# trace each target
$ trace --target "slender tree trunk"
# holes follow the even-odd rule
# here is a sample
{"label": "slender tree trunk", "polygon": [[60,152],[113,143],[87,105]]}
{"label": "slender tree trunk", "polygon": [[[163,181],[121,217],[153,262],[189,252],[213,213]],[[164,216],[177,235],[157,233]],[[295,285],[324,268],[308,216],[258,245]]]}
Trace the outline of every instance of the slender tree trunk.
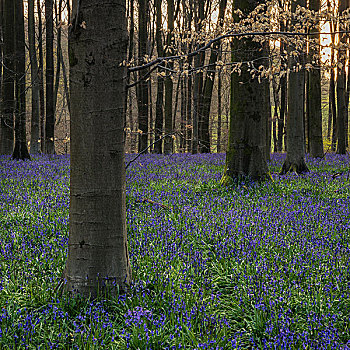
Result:
{"label": "slender tree trunk", "polygon": [[[248,176],[257,180],[270,177],[266,159],[265,148],[261,147],[266,144],[266,127],[268,115],[266,113],[266,87],[264,83],[259,83],[258,79],[253,79],[249,71],[249,66],[244,64],[241,68],[241,74],[234,72],[231,73],[231,86],[230,119],[228,149],[226,153],[226,163],[223,177],[221,183],[225,185],[231,183],[232,179],[243,176]],[[259,59],[259,62],[263,62],[264,50],[260,43],[256,42],[251,38],[239,40],[234,40],[232,44],[232,62],[250,61]],[[240,10],[245,14],[249,13],[259,4],[264,3],[261,1],[234,0],[234,7]]]}
{"label": "slender tree trunk", "polygon": [[15,104],[14,87],[15,77],[14,73],[15,69],[15,28],[14,23],[15,5],[14,0],[4,0],[3,33],[4,42],[3,49],[3,72],[2,95],[2,116],[0,124],[0,154],[7,155],[13,153],[14,141],[14,112]]}
{"label": "slender tree trunk", "polygon": [[274,152],[279,152],[278,149],[277,129],[277,122],[279,118],[278,111],[278,106],[280,105],[279,96],[279,90],[280,84],[279,87],[274,77],[272,83],[272,87],[274,102],[274,111],[272,128],[273,140],[274,148]]}
{"label": "slender tree trunk", "polygon": [[45,151],[45,97],[44,92],[43,73],[44,69],[43,60],[43,38],[42,21],[41,0],[37,0],[38,22],[38,38],[39,58],[38,73],[39,95],[40,120],[40,140],[41,152],[44,153]]}
{"label": "slender tree trunk", "polygon": [[33,154],[38,154],[40,151],[39,136],[40,138],[39,120],[40,116],[39,111],[39,95],[38,72],[38,68],[36,52],[35,41],[35,27],[34,4],[34,0],[28,0],[28,29],[29,47],[29,51],[31,70],[32,101],[31,129],[30,152]]}
{"label": "slender tree trunk", "polygon": [[54,113],[56,113],[57,98],[58,94],[59,86],[60,82],[60,78],[61,60],[61,35],[62,27],[61,29],[62,21],[62,0],[59,0],[58,5],[58,10],[57,8],[55,9],[56,15],[57,40],[56,53],[56,78],[54,88]]}
{"label": "slender tree trunk", "polygon": [[[171,73],[167,70],[165,81],[165,103],[164,107],[165,127],[165,133],[170,134],[173,130],[173,81]],[[167,0],[167,22],[168,26],[167,41],[167,48],[165,54],[167,56],[171,56],[173,53],[173,47],[174,43],[173,40],[173,36],[175,17],[174,18],[175,11],[174,0]],[[164,154],[168,155],[173,152],[173,140],[172,136],[169,136],[164,139]],[[173,68],[173,63],[168,61],[167,66],[170,70]]]}
{"label": "slender tree trunk", "polygon": [[30,157],[27,146],[26,137],[26,71],[25,48],[24,16],[23,0],[15,0],[15,29],[16,27],[15,35],[16,39],[15,43],[16,51],[15,49],[16,57],[15,61],[16,81],[16,97],[15,120],[15,144],[12,156],[13,159],[20,160],[30,159]]}
{"label": "slender tree trunk", "polygon": [[54,139],[54,125],[55,121],[54,100],[54,68],[53,45],[54,36],[53,29],[53,0],[45,0],[45,10],[46,32],[46,112],[45,135],[45,153],[50,154],[55,154]]}
{"label": "slender tree trunk", "polygon": [[[159,140],[159,141],[154,144],[154,153],[161,154],[162,152],[162,143],[161,139],[163,131],[163,127],[164,117],[163,113],[164,99],[164,78],[162,74],[166,74],[159,68],[157,79],[157,91],[156,106],[155,129],[155,140]],[[156,41],[157,51],[158,57],[163,57],[164,53],[163,49],[162,30],[162,0],[155,0],[156,20]]]}
{"label": "slender tree trunk", "polygon": [[[217,153],[220,153],[221,151],[221,143],[222,123],[222,75],[222,70],[220,67],[218,74],[218,92],[217,99],[218,97],[218,102],[217,109],[218,107],[217,116]],[[220,55],[221,57],[221,52]]]}
{"label": "slender tree trunk", "polygon": [[[146,149],[148,145],[148,134],[149,112],[148,105],[149,97],[148,82],[146,79],[142,79],[145,73],[146,75],[148,70],[144,70],[139,72],[138,78],[140,82],[137,87],[138,113],[138,121],[140,133],[139,138],[138,151],[140,152]],[[149,11],[149,0],[138,0],[139,6],[139,30],[138,34],[139,38],[138,45],[138,51],[140,64],[143,64],[145,61],[146,55],[148,55],[148,33]]]}
{"label": "slender tree trunk", "polygon": [[[208,68],[204,82],[203,93],[203,100],[200,113],[201,113],[201,117],[200,140],[201,140],[200,151],[202,153],[210,153],[210,136],[209,132],[210,112],[216,70],[216,65],[220,48],[220,40],[213,45],[210,56]],[[226,10],[227,0],[220,0],[219,6],[218,23],[218,33],[222,27]]]}
{"label": "slender tree trunk", "polygon": [[[72,112],[71,121],[70,227],[68,247],[68,256],[65,271],[66,286],[67,291],[76,291],[86,297],[102,295],[107,291],[115,295],[118,287],[124,291],[131,280],[131,269],[128,254],[125,211],[125,171],[124,148],[125,103],[124,96],[126,92],[126,65],[128,38],[126,22],[126,7],[125,0],[73,0],[72,24],[69,35],[70,79],[71,105]],[[86,29],[81,27],[82,21],[86,22]]]}
{"label": "slender tree trunk", "polygon": [[[318,67],[312,68],[308,73],[308,112],[309,146],[310,155],[315,158],[318,157],[322,158],[324,154],[323,145],[322,122],[321,84],[321,69],[319,55],[320,57],[320,34],[313,34],[311,38],[315,38],[315,47],[310,43],[310,53],[309,53],[311,62],[315,61]],[[321,0],[309,0],[309,9],[318,12],[321,8]],[[315,32],[319,32],[320,29],[319,26],[313,28],[311,33]]]}
{"label": "slender tree trunk", "polygon": [[[281,174],[284,174],[290,171],[294,171],[297,173],[302,173],[308,171],[305,161],[305,152],[304,129],[303,123],[304,119],[305,91],[305,68],[298,69],[298,63],[303,67],[305,63],[305,59],[304,54],[300,54],[299,57],[290,57],[290,61],[289,64],[290,70],[288,82],[288,106],[287,131],[287,156],[281,170]],[[303,0],[292,2],[292,13],[296,13],[297,5],[305,7],[307,1]]]}
{"label": "slender tree trunk", "polygon": [[185,77],[182,76],[181,79],[181,113],[180,111],[181,117],[181,129],[180,148],[180,152],[183,153],[185,152],[186,144],[186,108],[187,104],[186,97],[187,97],[186,92],[186,82]]}
{"label": "slender tree trunk", "polygon": [[[4,45],[3,38],[3,0],[0,0],[0,61],[3,62],[3,43]],[[1,63],[0,68],[0,96],[2,93],[2,82],[3,70],[3,66]],[[1,116],[2,114],[0,110]]]}
{"label": "slender tree trunk", "polygon": [[[337,85],[336,89],[337,89],[337,147],[337,154],[346,154],[346,132],[345,123],[347,118],[348,110],[347,112],[346,95],[346,54],[347,56],[346,48],[341,47],[338,51],[338,65],[339,63],[343,66],[338,69]],[[339,0],[339,11],[340,15],[343,15],[345,10],[347,10],[349,6],[349,0]],[[345,45],[347,41],[346,35],[340,33],[340,44]],[[345,28],[340,27],[340,31]]]}

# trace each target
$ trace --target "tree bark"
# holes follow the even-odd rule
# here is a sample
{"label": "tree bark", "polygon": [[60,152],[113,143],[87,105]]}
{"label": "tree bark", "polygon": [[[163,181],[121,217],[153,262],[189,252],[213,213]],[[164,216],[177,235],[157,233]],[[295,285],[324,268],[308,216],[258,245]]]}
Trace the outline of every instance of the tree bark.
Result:
{"label": "tree bark", "polygon": [[[303,123],[304,119],[304,102],[305,86],[304,82],[305,76],[305,69],[303,68],[298,68],[297,64],[299,63],[300,67],[304,67],[305,60],[304,55],[300,54],[298,58],[291,56],[289,64],[290,70],[288,82],[288,105],[287,128],[287,155],[281,170],[281,174],[284,174],[290,171],[301,173],[308,171],[305,161],[305,152],[304,129]],[[299,0],[292,3],[292,13],[296,12],[297,5],[303,6],[307,5],[305,0]]]}
{"label": "tree bark", "polygon": [[16,49],[15,52],[16,56],[15,61],[16,83],[15,132],[15,144],[12,156],[13,159],[20,160],[30,159],[30,157],[27,146],[26,137],[26,71],[25,48],[24,16],[23,0],[15,0],[15,29],[16,27],[15,36],[16,39],[15,44]]}
{"label": "tree bark", "polygon": [[43,38],[42,21],[41,0],[37,0],[38,22],[38,38],[39,58],[38,73],[39,95],[40,120],[40,142],[41,152],[45,154],[45,96],[44,92],[43,73],[44,69],[43,60]]}
{"label": "tree bark", "polygon": [[[165,79],[165,101],[164,108],[165,130],[165,134],[170,134],[173,130],[173,81],[171,73],[167,71]],[[175,11],[174,0],[167,0],[167,26],[168,24],[167,42],[165,55],[170,57],[173,53],[173,44],[174,46],[173,37],[174,25],[175,19],[174,15]],[[171,154],[173,151],[173,140],[172,136],[169,136],[164,139],[164,154],[167,155]],[[171,70],[173,67],[173,63],[168,61],[167,68]]]}
{"label": "tree bark", "polygon": [[[149,115],[148,104],[149,98],[148,81],[142,77],[147,74],[148,70],[144,70],[139,72],[138,78],[140,82],[137,87],[138,113],[138,121],[140,133],[139,138],[138,149],[138,153],[146,149],[148,145],[148,131]],[[148,52],[148,34],[149,12],[149,0],[138,0],[139,6],[139,13],[138,52],[140,64],[145,63],[145,59]]]}
{"label": "tree bark", "polygon": [[46,112],[45,135],[45,153],[50,154],[55,154],[54,139],[54,124],[55,120],[54,101],[54,68],[53,45],[54,36],[53,29],[53,0],[45,0],[45,10],[46,32]]}
{"label": "tree bark", "polygon": [[61,39],[62,27],[61,29],[62,23],[62,0],[59,0],[58,5],[58,10],[55,6],[56,17],[57,38],[56,51],[56,78],[54,88],[54,113],[56,113],[56,109],[58,93],[60,81],[61,69],[61,56],[62,58],[61,49]]}
{"label": "tree bark", "polygon": [[[201,140],[199,139],[200,135],[201,125],[202,121],[201,116],[201,111],[202,101],[201,96],[203,88],[203,73],[200,68],[204,65],[205,59],[205,52],[202,52],[194,57],[194,66],[195,72],[193,88],[193,118],[192,141],[192,154],[198,154]],[[196,16],[195,21],[195,28],[198,34],[202,30],[203,22],[205,18],[204,7],[204,1],[196,0],[197,8]],[[197,50],[204,44],[197,44]]]}
{"label": "tree bark", "polygon": [[[76,291],[86,297],[94,297],[107,293],[116,294],[118,286],[122,290],[126,290],[131,280],[131,269],[128,255],[125,210],[125,176],[124,139],[126,78],[126,65],[128,38],[126,22],[126,0],[73,0],[72,26],[69,35],[70,81],[71,103],[72,114],[71,121],[70,228],[68,247],[68,257],[65,270],[66,287],[67,291]],[[85,22],[84,28],[80,25]]]}
{"label": "tree bark", "polygon": [[[233,178],[248,176],[255,180],[261,180],[270,176],[266,160],[266,125],[268,116],[266,112],[266,87],[264,83],[259,83],[258,79],[252,77],[249,71],[248,65],[243,64],[241,68],[241,75],[237,72],[232,72],[231,77],[231,88],[230,117],[228,149],[226,153],[226,161],[224,173],[221,183],[224,185],[230,184]],[[259,60],[262,63],[264,52],[262,45],[251,38],[234,40],[232,44],[232,62]],[[244,14],[248,14],[259,4],[264,2],[257,0],[253,1],[241,0],[234,0],[234,8],[241,10]]]}
{"label": "tree bark", "polygon": [[[161,154],[162,152],[162,143],[161,139],[163,131],[164,116],[163,112],[164,100],[164,83],[163,70],[159,69],[157,79],[157,89],[156,106],[155,129],[155,140],[159,140],[154,145],[154,153]],[[162,0],[155,0],[156,20],[156,41],[157,51],[158,57],[163,57],[164,55],[162,35]]]}
{"label": "tree bark", "polygon": [[4,18],[3,36],[4,40],[3,51],[3,66],[2,103],[2,116],[0,126],[0,154],[7,155],[12,154],[14,145],[14,112],[15,104],[14,87],[15,77],[14,73],[15,69],[15,27],[14,23],[15,9],[15,5],[14,0],[4,0]]}
{"label": "tree bark", "polygon": [[[340,42],[341,46],[338,51],[338,65],[339,63],[343,66],[338,69],[338,75],[336,87],[337,91],[337,151],[338,154],[346,154],[346,121],[348,112],[346,106],[347,108],[346,99],[346,90],[345,86],[346,82],[346,62],[347,50],[341,45],[345,45],[347,42],[347,38],[345,34],[340,34]],[[341,16],[349,7],[349,0],[339,0],[339,12]]]}
{"label": "tree bark", "polygon": [[28,0],[28,31],[29,47],[29,51],[31,70],[32,101],[31,126],[30,153],[35,154],[40,153],[40,145],[39,140],[40,136],[39,121],[40,123],[39,104],[39,93],[38,70],[38,66],[36,53],[35,40],[35,27],[34,4],[34,0]]}
{"label": "tree bark", "polygon": [[222,122],[222,74],[222,70],[220,67],[218,74],[218,87],[217,98],[218,98],[217,113],[217,153],[220,153],[221,151],[221,142]]}
{"label": "tree bark", "polygon": [[[203,100],[200,113],[201,114],[200,133],[200,137],[201,143],[199,148],[201,153],[210,153],[210,136],[209,132],[210,114],[210,110],[211,106],[213,89],[215,80],[216,66],[218,58],[218,54],[221,46],[220,41],[217,41],[213,46],[211,50],[211,54],[209,60],[208,69],[204,80],[203,95]],[[227,3],[227,0],[220,0],[219,6],[218,21],[218,33],[221,29],[223,24]]]}
{"label": "tree bark", "polygon": [[[316,158],[317,157],[322,158],[324,154],[323,145],[322,122],[321,86],[321,77],[320,54],[320,34],[312,34],[314,32],[319,32],[320,28],[317,26],[311,30],[312,38],[315,38],[315,48],[310,43],[310,53],[309,51],[310,60],[316,62],[317,67],[312,67],[308,73],[308,109],[307,114],[309,134],[309,151],[311,156]],[[321,0],[309,0],[309,9],[316,12],[320,11],[321,5]]]}

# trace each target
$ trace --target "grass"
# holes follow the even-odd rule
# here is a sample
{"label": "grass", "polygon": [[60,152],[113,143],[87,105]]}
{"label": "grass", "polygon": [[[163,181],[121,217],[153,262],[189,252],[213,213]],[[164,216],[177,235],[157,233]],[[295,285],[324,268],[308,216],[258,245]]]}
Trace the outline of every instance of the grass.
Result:
{"label": "grass", "polygon": [[285,156],[274,154],[270,166],[275,181],[257,184],[246,181],[225,189],[218,185],[224,162],[224,154],[202,155],[142,156],[127,170],[127,210],[128,236],[134,281],[131,293],[106,300],[102,296],[94,301],[60,294],[57,289],[67,255],[69,192],[69,157],[39,157],[30,162],[14,162],[5,157],[0,159],[0,349],[266,349],[350,349],[350,222],[348,158],[329,154],[322,160],[306,159],[311,173],[301,176],[290,174],[283,177],[277,176]]}

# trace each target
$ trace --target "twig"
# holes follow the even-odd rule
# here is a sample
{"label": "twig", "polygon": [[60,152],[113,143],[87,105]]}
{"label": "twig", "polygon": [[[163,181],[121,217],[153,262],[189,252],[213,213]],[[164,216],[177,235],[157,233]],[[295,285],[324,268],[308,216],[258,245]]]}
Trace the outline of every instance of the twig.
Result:
{"label": "twig", "polygon": [[147,202],[152,204],[157,205],[165,209],[171,210],[171,208],[170,207],[165,205],[161,203],[156,202],[147,198],[144,198],[139,201],[143,202]]}
{"label": "twig", "polygon": [[152,146],[156,143],[160,141],[169,136],[176,134],[178,132],[174,132],[166,134],[157,140],[152,143],[146,148],[139,153],[138,154],[137,156],[132,159],[132,160],[128,162],[125,168],[126,170],[130,165],[130,164],[134,162],[136,160],[143,154]]}
{"label": "twig", "polygon": [[[283,35],[286,36],[309,36],[309,33],[305,32],[292,32],[272,31],[267,32],[257,32],[235,33],[231,33],[225,34],[210,40],[206,45],[194,51],[187,54],[170,56],[164,57],[159,57],[154,60],[149,62],[146,64],[139,66],[128,68],[129,72],[134,72],[142,70],[153,66],[160,63],[186,58],[190,58],[197,55],[202,52],[208,49],[215,43],[226,38],[236,37],[253,36]],[[313,35],[320,34],[343,34],[350,33],[350,31],[335,31],[337,32],[321,33],[322,32],[317,33],[313,33]]]}

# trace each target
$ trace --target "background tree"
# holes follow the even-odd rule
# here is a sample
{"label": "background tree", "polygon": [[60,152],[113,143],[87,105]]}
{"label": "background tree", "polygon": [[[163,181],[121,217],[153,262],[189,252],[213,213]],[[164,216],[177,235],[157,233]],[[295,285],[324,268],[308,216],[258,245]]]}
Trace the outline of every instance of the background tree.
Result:
{"label": "background tree", "polygon": [[13,159],[22,159],[20,160],[30,159],[30,157],[27,146],[26,137],[26,68],[25,45],[24,18],[23,0],[15,0],[15,67],[15,84],[16,88],[15,119],[15,144],[12,156]]}
{"label": "background tree", "polygon": [[[268,116],[266,112],[266,97],[266,86],[253,77],[247,64],[241,65],[241,72],[234,71],[231,75],[231,90],[230,113],[229,138],[228,149],[226,153],[226,163],[223,177],[221,182],[224,184],[230,183],[232,178],[243,176],[249,176],[254,179],[262,179],[270,176],[265,156],[265,148],[261,147],[266,144],[266,125]],[[253,61],[258,62],[259,65],[264,65],[265,58],[263,48],[261,43],[255,41],[251,38],[234,39],[232,45],[232,62]],[[246,17],[257,5],[265,2],[258,0],[254,1],[242,0],[234,0],[234,8],[240,10]],[[234,19],[238,22],[238,16],[235,14]]]}
{"label": "background tree", "polygon": [[14,124],[14,116],[15,98],[14,90],[15,74],[14,76],[15,68],[15,27],[14,23],[15,13],[15,2],[12,0],[4,0],[3,25],[3,37],[4,41],[3,50],[3,72],[2,95],[2,115],[0,127],[0,154],[12,154],[14,143],[14,132],[13,128]]}
{"label": "background tree", "polygon": [[31,126],[30,151],[33,155],[39,153],[40,149],[39,139],[40,135],[39,120],[40,117],[39,112],[39,92],[38,69],[35,40],[36,35],[35,34],[34,0],[28,0],[28,30],[29,52],[31,71],[31,88],[32,92],[31,107]]}
{"label": "background tree", "polygon": [[[346,154],[346,140],[347,136],[346,123],[348,112],[348,106],[346,102],[346,61],[347,51],[345,46],[343,45],[347,43],[347,36],[344,34],[340,34],[340,41],[341,45],[338,50],[338,74],[336,87],[337,93],[337,126],[336,130],[337,138],[337,154]],[[348,9],[350,1],[348,0],[339,0],[339,11],[340,15],[344,15],[344,11]],[[346,29],[342,24],[339,29]]]}
{"label": "background tree", "polygon": [[54,134],[55,114],[54,107],[54,59],[53,52],[54,48],[53,44],[54,40],[53,23],[53,0],[45,0],[45,11],[46,33],[46,99],[46,111],[45,134],[45,153],[50,154],[55,154],[54,139],[55,135]]}
{"label": "background tree", "polygon": [[[290,70],[288,80],[288,106],[287,125],[286,129],[287,137],[286,141],[287,155],[281,170],[281,174],[284,174],[290,171],[294,171],[298,173],[302,173],[308,171],[305,161],[305,149],[304,126],[304,111],[305,91],[304,87],[305,79],[305,53],[298,55],[298,56],[292,53],[289,56],[289,68]],[[298,6],[306,7],[306,1],[302,0],[298,0],[291,3],[291,12],[296,16]],[[294,45],[296,46],[294,49],[304,52],[304,41],[299,42],[297,40]]]}
{"label": "background tree", "polygon": [[[311,33],[317,33],[310,36],[315,41],[310,43],[309,56],[309,60],[312,65],[313,62],[313,67],[307,72],[308,76],[308,98],[307,111],[309,152],[312,157],[323,157],[323,143],[322,126],[321,83],[321,73],[320,50],[320,30],[319,21],[316,17],[315,22],[311,29]],[[309,0],[309,9],[316,12],[315,14],[319,13],[321,6],[321,0]]]}
{"label": "background tree", "polygon": [[126,10],[125,0],[73,0],[73,15],[69,37],[70,77],[71,107],[72,112],[71,123],[70,225],[67,262],[65,271],[66,289],[70,291],[75,290],[85,296],[95,297],[107,289],[115,293],[118,285],[123,290],[130,283],[131,271],[127,245],[125,207],[124,125],[125,121],[126,65],[128,37],[125,14]]}
{"label": "background tree", "polygon": [[[204,81],[203,92],[202,91],[203,99],[201,114],[202,121],[200,125],[200,134],[201,144],[200,149],[201,153],[210,153],[210,139],[209,128],[210,112],[212,101],[212,97],[215,78],[216,69],[216,65],[218,58],[221,43],[218,41],[212,47],[208,65],[208,67]],[[227,0],[220,0],[217,27],[217,33],[221,33],[227,4]]]}
{"label": "background tree", "polygon": [[[149,105],[149,84],[147,80],[143,78],[144,74],[147,74],[147,70],[145,71],[140,71],[138,78],[140,82],[137,86],[138,117],[138,125],[140,134],[139,137],[139,142],[138,151],[140,152],[147,148],[148,142],[148,134],[149,112],[148,103]],[[148,55],[148,36],[149,14],[149,0],[138,0],[139,8],[138,29],[138,48],[139,64],[144,64]]]}

